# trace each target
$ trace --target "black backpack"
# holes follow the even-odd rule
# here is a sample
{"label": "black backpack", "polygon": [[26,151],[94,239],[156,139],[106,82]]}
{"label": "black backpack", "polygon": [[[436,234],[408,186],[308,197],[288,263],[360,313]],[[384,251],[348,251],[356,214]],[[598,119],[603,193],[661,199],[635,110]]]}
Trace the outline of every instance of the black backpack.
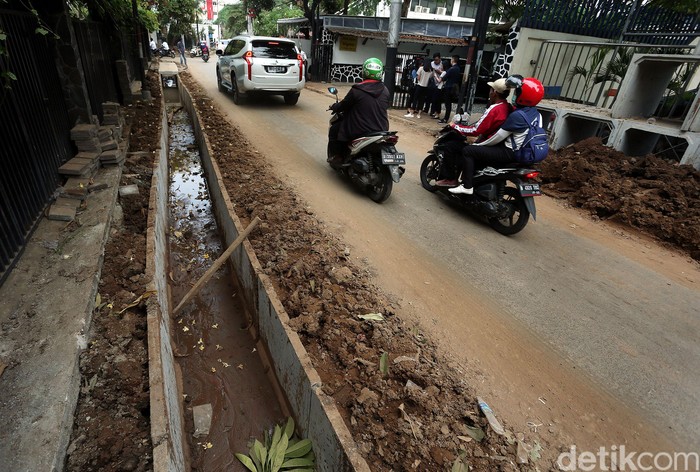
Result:
{"label": "black backpack", "polygon": [[512,113],[521,113],[529,125],[528,133],[521,147],[516,149],[515,141],[512,135],[510,137],[515,159],[518,163],[531,164],[539,162],[546,158],[549,150],[547,134],[541,126],[541,117],[535,108],[530,108],[531,112],[529,114],[523,109],[516,110]]}

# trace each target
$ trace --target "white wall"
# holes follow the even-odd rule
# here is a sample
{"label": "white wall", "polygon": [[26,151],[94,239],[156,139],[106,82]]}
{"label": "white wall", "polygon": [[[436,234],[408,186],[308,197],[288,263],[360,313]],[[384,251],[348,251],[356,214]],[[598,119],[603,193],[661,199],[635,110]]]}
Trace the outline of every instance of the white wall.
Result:
{"label": "white wall", "polygon": [[338,64],[350,64],[359,65],[363,64],[366,59],[372,57],[376,57],[384,62],[386,55],[386,44],[383,40],[368,39],[365,45],[361,44],[366,40],[358,37],[356,51],[340,51],[340,41],[335,41],[333,48],[333,63]]}

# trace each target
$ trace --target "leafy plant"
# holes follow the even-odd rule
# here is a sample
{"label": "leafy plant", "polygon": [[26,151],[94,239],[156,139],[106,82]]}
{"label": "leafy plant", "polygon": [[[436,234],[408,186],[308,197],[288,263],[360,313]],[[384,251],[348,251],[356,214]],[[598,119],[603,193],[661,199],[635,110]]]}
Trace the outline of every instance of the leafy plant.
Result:
{"label": "leafy plant", "polygon": [[250,444],[249,456],[239,453],[234,454],[244,466],[252,472],[277,472],[281,471],[298,472],[313,472],[315,467],[315,459],[312,449],[312,442],[306,438],[301,440],[294,437],[294,420],[290,417],[283,429],[277,424],[270,436],[270,432],[265,432],[264,444],[256,439]]}
{"label": "leafy plant", "polygon": [[[571,82],[579,76],[583,78],[583,91],[581,96],[590,98],[590,93],[595,85],[610,82],[620,83],[626,72],[635,51],[633,48],[614,48],[607,46],[598,48],[592,55],[585,65],[578,65],[569,70],[566,78]],[[612,51],[612,57],[608,58],[608,56]]]}

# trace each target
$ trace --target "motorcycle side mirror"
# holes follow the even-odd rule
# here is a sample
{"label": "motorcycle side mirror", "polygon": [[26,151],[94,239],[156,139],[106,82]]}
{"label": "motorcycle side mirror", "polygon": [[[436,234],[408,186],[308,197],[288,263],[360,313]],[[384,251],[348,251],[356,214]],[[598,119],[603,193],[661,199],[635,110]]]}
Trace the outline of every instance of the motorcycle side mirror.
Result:
{"label": "motorcycle side mirror", "polygon": [[462,116],[459,114],[455,114],[453,118],[453,122],[456,123],[461,123],[462,119]]}
{"label": "motorcycle side mirror", "polygon": [[328,90],[331,94],[336,95],[337,95],[338,91],[337,88],[333,87],[329,87]]}

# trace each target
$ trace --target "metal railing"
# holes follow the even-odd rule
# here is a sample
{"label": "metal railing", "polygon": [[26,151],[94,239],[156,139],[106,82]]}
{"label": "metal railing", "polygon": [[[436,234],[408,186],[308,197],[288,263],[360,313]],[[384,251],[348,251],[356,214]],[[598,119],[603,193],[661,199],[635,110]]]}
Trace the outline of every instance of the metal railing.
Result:
{"label": "metal railing", "polygon": [[[538,55],[533,67],[532,75],[540,80],[545,88],[545,97],[606,108],[611,108],[614,103],[617,91],[624,77],[634,52],[653,52],[667,54],[679,54],[688,53],[695,46],[661,45],[654,45],[635,43],[583,42],[571,41],[547,40],[541,44]],[[688,94],[689,77],[695,72],[694,64],[686,64],[679,67],[664,97],[664,102],[660,106],[660,112],[666,116],[688,113],[683,111],[678,99],[675,106],[665,112],[664,103],[668,104],[675,97],[682,97]]]}
{"label": "metal railing", "polygon": [[65,100],[55,63],[55,49],[48,38],[35,33],[36,20],[32,15],[0,10],[0,26],[7,33],[6,46],[11,54],[0,57],[0,71],[11,71],[18,79],[11,82],[11,89],[0,89],[0,162],[3,170],[0,174],[0,284],[5,279],[19,255],[59,182],[58,167],[72,155],[72,146],[69,137],[70,127]]}
{"label": "metal railing", "polygon": [[111,44],[103,31],[103,27],[99,23],[83,21],[74,21],[73,25],[78,45],[85,78],[85,82],[92,107],[92,113],[102,120],[103,116],[102,103],[108,101],[119,102],[119,97],[112,50],[116,47],[120,51],[122,44]]}

